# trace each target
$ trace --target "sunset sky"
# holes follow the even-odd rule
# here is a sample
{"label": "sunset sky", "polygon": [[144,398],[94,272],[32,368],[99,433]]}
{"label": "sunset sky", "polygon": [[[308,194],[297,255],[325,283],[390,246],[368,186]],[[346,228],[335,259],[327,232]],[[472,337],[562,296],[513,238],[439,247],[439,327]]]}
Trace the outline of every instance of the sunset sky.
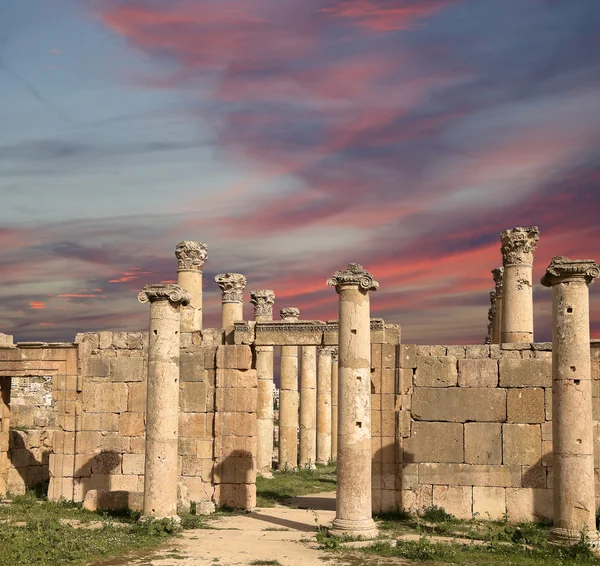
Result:
{"label": "sunset sky", "polygon": [[[213,275],[231,270],[248,276],[245,317],[252,318],[249,289],[273,288],[277,307],[298,306],[304,319],[329,319],[337,317],[337,295],[324,281],[349,262],[361,262],[381,285],[372,296],[372,315],[402,325],[404,343],[481,343],[486,335],[492,268],[501,264],[499,233],[505,227],[538,225],[541,235],[534,267],[536,340],[551,339],[551,292],[538,284],[553,254],[600,260],[600,2],[596,0],[21,0],[0,1],[0,330],[20,340],[71,341],[78,331],[147,329],[148,307],[137,302],[137,293],[144,284],[176,280],[175,246],[182,238],[207,242],[209,256],[204,269],[205,326],[217,326],[220,319],[220,294]],[[591,286],[592,335],[600,339],[600,284]]]}

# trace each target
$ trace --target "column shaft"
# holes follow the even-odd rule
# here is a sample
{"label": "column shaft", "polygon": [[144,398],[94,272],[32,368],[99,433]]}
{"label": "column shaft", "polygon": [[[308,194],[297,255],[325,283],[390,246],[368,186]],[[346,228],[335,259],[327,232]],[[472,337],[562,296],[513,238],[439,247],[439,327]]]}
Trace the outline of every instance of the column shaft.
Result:
{"label": "column shaft", "polygon": [[323,464],[327,464],[332,456],[332,417],[331,396],[332,352],[332,348],[321,348],[319,352],[318,361],[317,388],[317,462]]}
{"label": "column shaft", "polygon": [[317,354],[316,346],[304,346],[300,349],[302,354],[301,365],[300,394],[300,443],[299,462],[301,467],[306,468],[314,467],[317,457],[316,449],[317,437]]}
{"label": "column shaft", "polygon": [[298,371],[298,346],[281,346],[280,384],[279,434],[279,469],[296,469],[298,462],[298,430],[299,420]]}
{"label": "column shaft", "polygon": [[207,258],[207,247],[205,243],[194,241],[180,241],[177,246],[175,252],[178,263],[177,280],[177,284],[188,292],[191,298],[190,305],[180,307],[181,325],[181,332],[192,332],[202,330],[202,274],[203,266]]}
{"label": "column shaft", "polygon": [[274,411],[273,406],[274,401],[273,388],[274,384],[273,379],[273,347],[269,346],[256,346],[256,365],[258,385],[257,398],[257,469],[260,474],[265,475],[269,475],[272,467],[273,449]]}
{"label": "column shaft", "polygon": [[234,344],[234,322],[243,320],[243,293],[246,283],[246,278],[242,274],[236,273],[217,274],[214,279],[222,291],[222,327],[225,332],[225,344]]}
{"label": "column shaft", "polygon": [[332,358],[331,381],[331,454],[333,459],[337,461],[338,437],[338,391],[339,387],[338,380],[338,366],[337,351]]}

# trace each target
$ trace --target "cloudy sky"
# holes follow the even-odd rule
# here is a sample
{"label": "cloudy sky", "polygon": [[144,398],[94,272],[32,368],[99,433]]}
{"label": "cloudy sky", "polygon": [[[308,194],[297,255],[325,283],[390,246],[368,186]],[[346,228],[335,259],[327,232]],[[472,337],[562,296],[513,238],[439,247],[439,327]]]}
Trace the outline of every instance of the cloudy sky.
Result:
{"label": "cloudy sky", "polygon": [[[499,232],[517,225],[539,225],[541,235],[533,273],[537,284],[553,254],[600,259],[600,4],[597,0],[51,0],[1,0],[0,13],[0,330],[22,340],[72,340],[76,332],[104,329],[141,330],[147,327],[148,308],[137,303],[136,293],[146,283],[176,279],[175,243],[184,238],[207,242],[210,256],[205,266],[205,326],[215,326],[220,318],[220,294],[213,280],[216,273],[232,271],[246,274],[249,288],[274,288],[278,306],[299,306],[305,319],[335,318],[338,298],[324,280],[349,262],[361,262],[381,284],[372,297],[372,315],[402,324],[405,343],[480,343],[486,334],[492,268],[500,263]],[[535,285],[536,339],[550,339],[550,291]],[[591,286],[592,334],[600,339],[600,287]]]}

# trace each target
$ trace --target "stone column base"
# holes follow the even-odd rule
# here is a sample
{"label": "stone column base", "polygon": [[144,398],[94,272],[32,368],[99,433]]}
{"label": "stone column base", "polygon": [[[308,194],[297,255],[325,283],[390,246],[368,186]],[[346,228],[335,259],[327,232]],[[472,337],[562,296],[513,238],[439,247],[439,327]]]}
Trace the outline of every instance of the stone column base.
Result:
{"label": "stone column base", "polygon": [[328,530],[330,536],[337,537],[341,537],[348,536],[363,539],[375,539],[378,535],[378,531],[374,521],[372,519],[356,520],[347,520],[335,518],[332,523],[332,527]]}
{"label": "stone column base", "polygon": [[[581,541],[582,533],[561,528],[554,527],[550,529],[548,543],[558,546],[567,546],[575,544]],[[596,553],[600,553],[600,533],[595,530],[586,533],[586,538],[591,549]]]}

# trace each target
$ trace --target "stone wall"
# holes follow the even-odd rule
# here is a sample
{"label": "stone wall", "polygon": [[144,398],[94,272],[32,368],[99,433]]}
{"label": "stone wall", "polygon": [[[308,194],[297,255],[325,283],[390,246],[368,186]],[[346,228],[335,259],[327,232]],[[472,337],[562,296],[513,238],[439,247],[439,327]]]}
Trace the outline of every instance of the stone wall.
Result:
{"label": "stone wall", "polygon": [[[64,392],[56,391],[57,395],[68,399],[67,408],[72,418],[61,422],[61,430],[55,433],[50,464],[50,480],[49,497],[55,499],[61,497],[81,502],[89,489],[143,491],[144,475],[145,424],[147,364],[147,335],[140,333],[102,332],[77,335],[78,378]],[[180,495],[182,503],[214,501],[218,505],[227,504],[234,507],[253,506],[255,501],[256,377],[250,346],[222,346],[222,331],[206,329],[202,332],[181,334],[182,346],[180,360],[180,396],[179,447]]]}
{"label": "stone wall", "polygon": [[[432,505],[440,506],[457,517],[469,518],[475,516],[501,518],[506,512],[511,520],[548,520],[552,514],[552,452],[551,407],[552,355],[550,343],[462,346],[425,346],[403,345],[396,377],[397,447],[402,464],[395,488],[402,508],[415,512]],[[594,419],[600,420],[600,344],[593,342],[592,355],[594,386]],[[381,440],[388,438],[392,424],[385,428],[382,410]],[[373,492],[381,488],[374,475]],[[595,424],[597,440],[600,424]],[[600,440],[596,444],[600,455]]]}

